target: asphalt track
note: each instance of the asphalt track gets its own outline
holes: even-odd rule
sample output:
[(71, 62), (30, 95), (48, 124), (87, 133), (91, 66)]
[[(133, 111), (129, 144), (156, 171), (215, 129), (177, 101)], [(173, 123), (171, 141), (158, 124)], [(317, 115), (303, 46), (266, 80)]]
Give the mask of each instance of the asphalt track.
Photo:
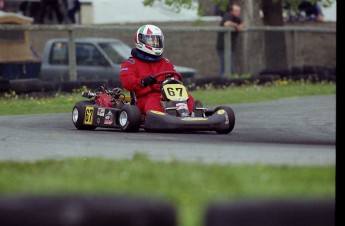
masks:
[(34, 115), (0, 116), (0, 161), (7, 160), (33, 161), (43, 159), (60, 159), (68, 157), (74, 157), (87, 158), (93, 156), (112, 158), (131, 158), (135, 153), (140, 152), (144, 153), (152, 159), (163, 160), (182, 160), (206, 163), (261, 164), (284, 165), (335, 165), (335, 95), (329, 95), (299, 98), (292, 98), (276, 101), (231, 105), (236, 115), (236, 123), (232, 134), (220, 135), (214, 132), (192, 133), (146, 133), (142, 131), (135, 133), (125, 133), (112, 129), (97, 129), (93, 131), (77, 131), (71, 121), (71, 113)]

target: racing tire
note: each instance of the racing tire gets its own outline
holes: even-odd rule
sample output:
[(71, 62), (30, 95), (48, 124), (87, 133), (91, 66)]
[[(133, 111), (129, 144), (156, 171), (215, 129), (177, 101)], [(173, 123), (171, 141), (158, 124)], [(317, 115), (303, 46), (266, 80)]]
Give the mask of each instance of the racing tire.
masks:
[(5, 92), (10, 92), (10, 81), (6, 79), (2, 79), (0, 76), (0, 93)]
[(79, 101), (81, 102), (77, 102), (73, 108), (72, 113), (72, 121), (75, 126), (78, 130), (95, 130), (96, 128), (96, 126), (84, 125), (83, 123), (85, 116), (85, 107), (89, 105), (93, 105), (95, 103), (92, 101)]
[(228, 129), (220, 130), (215, 131), (219, 134), (226, 134), (230, 133), (233, 129), (235, 124), (235, 115), (233, 109), (227, 106), (220, 106), (216, 108), (215, 108), (214, 112), (217, 112), (219, 110), (223, 110), (227, 112), (229, 123), (229, 127), (227, 128)]
[(120, 112), (118, 118), (118, 124), (123, 132), (136, 132), (140, 129), (142, 116), (141, 118), (141, 113), (138, 107), (133, 105), (125, 105), (123, 109)]
[(38, 79), (17, 79), (15, 80), (10, 80), (10, 88), (11, 90), (21, 94), (24, 93), (37, 92), (41, 92), (43, 89), (42, 80)]
[(81, 87), (80, 81), (65, 81), (60, 83), (60, 91), (62, 92), (71, 93), (76, 90), (80, 89)]
[(88, 88), (86, 89), (98, 89), (101, 85), (105, 85), (108, 86), (108, 80), (101, 80), (91, 81), (85, 80), (87, 81), (80, 81), (80, 86), (82, 87), (84, 86)]
[(57, 91), (57, 88), (54, 82), (46, 81), (42, 81), (42, 85), (44, 93), (45, 92), (53, 92)]

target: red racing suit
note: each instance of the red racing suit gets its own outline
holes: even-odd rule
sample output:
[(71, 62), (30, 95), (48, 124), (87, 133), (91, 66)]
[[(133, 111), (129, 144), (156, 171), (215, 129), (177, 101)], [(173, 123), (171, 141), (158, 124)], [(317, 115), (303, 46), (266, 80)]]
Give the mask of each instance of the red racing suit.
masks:
[[(166, 58), (162, 57), (159, 61), (153, 62), (140, 59), (131, 57), (122, 63), (120, 75), (122, 85), (126, 90), (135, 92), (137, 98), (137, 102), (136, 104), (139, 108), (142, 114), (146, 116), (146, 112), (150, 110), (154, 110), (164, 112), (164, 110), (161, 104), (161, 97), (160, 84), (155, 84), (151, 86), (142, 87), (141, 82), (142, 79), (150, 75), (155, 75), (161, 72), (166, 71), (175, 71), (173, 64), (169, 62)], [(194, 101), (193, 97), (189, 93), (188, 106), (190, 113), (193, 111)], [(157, 81), (163, 81), (165, 76), (162, 76), (157, 79)]]

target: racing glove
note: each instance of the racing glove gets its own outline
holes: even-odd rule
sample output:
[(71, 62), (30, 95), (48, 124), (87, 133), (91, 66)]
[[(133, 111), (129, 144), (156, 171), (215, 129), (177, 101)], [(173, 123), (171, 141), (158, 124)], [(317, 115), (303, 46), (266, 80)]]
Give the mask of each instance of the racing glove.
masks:
[(150, 75), (146, 77), (141, 80), (141, 86), (144, 87), (149, 86), (147, 85), (152, 85), (156, 82), (156, 78), (154, 76)]

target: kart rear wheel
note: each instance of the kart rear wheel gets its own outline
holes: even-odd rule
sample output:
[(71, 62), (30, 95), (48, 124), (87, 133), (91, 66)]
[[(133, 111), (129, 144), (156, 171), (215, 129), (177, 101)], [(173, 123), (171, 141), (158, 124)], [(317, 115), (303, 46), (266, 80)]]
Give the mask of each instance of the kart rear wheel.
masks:
[(218, 107), (213, 111), (216, 112), (219, 110), (222, 110), (226, 111), (227, 115), (228, 115), (229, 127), (227, 129), (221, 130), (219, 130), (215, 131), (219, 134), (226, 134), (230, 133), (233, 129), (235, 124), (235, 115), (233, 109), (227, 106), (220, 106)]
[(73, 108), (72, 113), (72, 119), (73, 123), (78, 130), (95, 130), (96, 126), (85, 125), (83, 124), (85, 116), (85, 107), (89, 105), (93, 105), (95, 103), (92, 101), (79, 101), (81, 102), (77, 102)]
[(136, 132), (140, 129), (141, 121), (141, 113), (138, 107), (133, 105), (125, 105), (124, 107), (119, 114), (118, 119), (118, 124), (123, 132)]

